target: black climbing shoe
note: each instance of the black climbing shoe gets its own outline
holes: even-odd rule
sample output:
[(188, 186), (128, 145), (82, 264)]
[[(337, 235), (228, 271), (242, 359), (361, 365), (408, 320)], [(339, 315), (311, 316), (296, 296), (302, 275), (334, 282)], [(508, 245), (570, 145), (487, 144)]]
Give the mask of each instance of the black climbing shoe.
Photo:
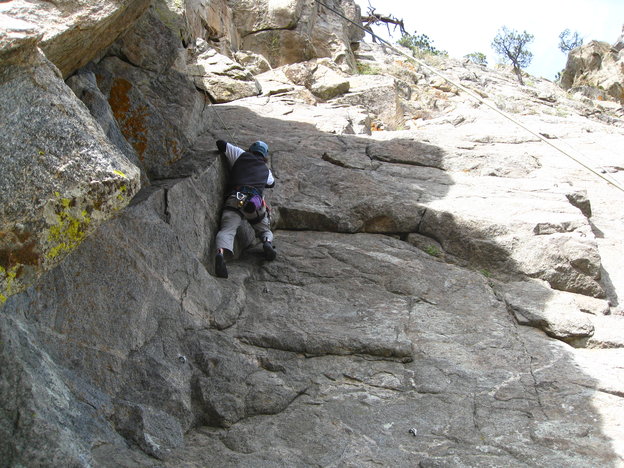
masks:
[(263, 244), (263, 248), (265, 257), (267, 260), (271, 261), (275, 259), (277, 254), (275, 249), (269, 241), (265, 241)]
[(215, 258), (215, 272), (217, 277), (224, 278), (228, 278), (228, 272), (226, 266), (225, 260), (223, 255), (224, 254), (218, 253)]

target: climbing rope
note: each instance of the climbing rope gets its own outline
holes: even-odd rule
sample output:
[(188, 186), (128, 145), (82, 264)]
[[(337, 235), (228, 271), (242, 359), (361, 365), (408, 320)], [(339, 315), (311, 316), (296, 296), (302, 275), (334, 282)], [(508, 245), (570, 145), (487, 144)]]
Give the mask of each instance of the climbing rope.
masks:
[[(228, 134), (230, 138), (230, 142), (235, 145), (238, 146), (229, 128), (222, 119), (217, 110), (215, 106), (216, 106), (206, 89), (201, 88), (205, 95), (206, 96), (206, 100), (210, 103), (210, 107), (213, 111), (219, 121)], [(203, 115), (203, 109), (202, 112)]]
[[(552, 142), (541, 134), (531, 129), (510, 115), (502, 111), (462, 84), (448, 77), (422, 61), (401, 51), (371, 31), (366, 29), (360, 24), (356, 23), (334, 8), (329, 6), (320, 0), (315, 0), (317, 3), (331, 11), (343, 19), (365, 32), (370, 34), (375, 39), (384, 44), (393, 51), (398, 54), (405, 57), (434, 74), (438, 76), (467, 94), (478, 102), (486, 106), (503, 117), (535, 136), (548, 145), (576, 162), (592, 173), (604, 180), (616, 188), (624, 192), (624, 187), (617, 181), (613, 178), (592, 168), (590, 165), (582, 161), (580, 156), (575, 156)], [(574, 151), (579, 155), (578, 151)]]

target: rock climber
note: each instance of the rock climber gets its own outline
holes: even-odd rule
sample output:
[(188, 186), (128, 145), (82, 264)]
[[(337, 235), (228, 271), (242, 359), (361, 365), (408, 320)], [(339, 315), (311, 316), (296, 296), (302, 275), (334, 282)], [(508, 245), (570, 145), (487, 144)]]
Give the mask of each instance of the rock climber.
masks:
[(270, 219), (268, 207), (263, 197), (264, 188), (274, 188), (275, 180), (272, 173), (267, 164), (269, 151), (268, 145), (261, 141), (256, 141), (246, 151), (223, 140), (218, 140), (216, 144), (219, 151), (226, 156), (230, 170), (228, 179), (227, 192), (221, 219), (221, 226), (216, 238), (216, 245), (215, 272), (218, 277), (228, 278), (225, 255), (233, 253), (234, 241), (238, 227), (244, 219), (249, 222), (263, 243), (264, 256), (268, 260), (274, 260), (276, 256), (276, 251), (273, 245), (273, 234), (270, 228)]

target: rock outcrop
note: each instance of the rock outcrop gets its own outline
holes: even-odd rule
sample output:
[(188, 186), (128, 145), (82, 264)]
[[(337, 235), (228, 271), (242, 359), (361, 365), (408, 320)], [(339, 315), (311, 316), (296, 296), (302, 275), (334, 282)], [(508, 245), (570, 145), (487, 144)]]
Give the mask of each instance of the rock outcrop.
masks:
[[(317, 2), (310, 2), (302, 0), (268, 1), (237, 0), (233, 3), (234, 19), (241, 41), (238, 48), (251, 51), (262, 55), (275, 67), (313, 59), (327, 57), (347, 71), (352, 71), (356, 68), (351, 44), (361, 39), (364, 34), (359, 30), (343, 20)], [(327, 4), (334, 8), (338, 7), (351, 20), (359, 20), (360, 8), (352, 1), (330, 0)]]
[[(125, 33), (70, 59), (80, 66), (63, 79), (37, 31), (14, 14), (0, 56), (0, 123), (8, 136), (2, 143), (0, 258), (3, 301), (0, 305), (0, 456), (3, 466), (152, 467), (207, 466), (618, 466), (624, 462), (624, 373), (618, 364), (624, 356), (624, 274), (621, 264), (623, 194), (526, 131), (514, 126), (423, 67), (380, 45), (356, 42), (362, 35), (316, 2), (155, 1), (134, 22), (113, 29)], [(552, 141), (566, 141), (621, 184), (624, 167), (612, 148), (622, 147), (624, 121), (614, 103), (571, 95), (544, 79), (519, 88), (514, 75), (451, 59), (432, 58), (431, 64)], [(219, 137), (244, 147), (259, 138), (268, 141), (276, 187), (268, 194), (276, 234), (277, 260), (265, 262), (249, 228), (240, 231), (228, 281), (213, 276), (213, 241), (218, 227), (226, 170), (214, 144)], [(359, 11), (351, 0), (326, 2), (354, 18)]]
[(621, 41), (619, 39), (613, 46), (607, 42), (592, 41), (588, 44), (578, 47), (570, 52), (566, 66), (561, 75), (561, 83), (564, 89), (568, 89), (572, 92), (578, 92), (595, 99), (612, 100), (624, 105), (624, 55)]
[(96, 57), (99, 52), (109, 46), (141, 16), (149, 4), (149, 0), (124, 0), (120, 1), (102, 0), (87, 2), (78, 2), (71, 0), (60, 0), (52, 2), (43, 0), (17, 0), (5, 4), (0, 10), (2, 17), (7, 19), (9, 36), (16, 31), (28, 32), (40, 41), (40, 46), (46, 56), (60, 71), (64, 78)]
[[(0, 69), (0, 126), (4, 135), (0, 144), (0, 160), (3, 175), (0, 179), (0, 302), (33, 283), (38, 276), (56, 265), (82, 242), (103, 221), (127, 205), (139, 189), (139, 171), (111, 143), (86, 109), (62, 80), (58, 69), (27, 39), (19, 48), (4, 52), (12, 56)], [(11, 62), (18, 55), (19, 61)]]

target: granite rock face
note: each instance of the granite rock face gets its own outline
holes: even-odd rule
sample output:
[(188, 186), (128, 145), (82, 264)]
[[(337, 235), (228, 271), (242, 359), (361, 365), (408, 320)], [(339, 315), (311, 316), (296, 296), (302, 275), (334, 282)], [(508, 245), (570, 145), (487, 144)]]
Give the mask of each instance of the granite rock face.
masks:
[[(238, 0), (233, 2), (234, 20), (241, 38), (240, 48), (258, 53), (267, 58), (273, 67), (319, 58), (327, 57), (346, 71), (355, 70), (355, 61), (351, 45), (364, 37), (362, 32), (317, 3), (300, 0), (289, 0), (277, 2)], [(326, 3), (331, 7), (337, 9), (354, 21), (359, 21), (360, 9), (352, 0), (333, 0)]]
[[(8, 466), (145, 467), (214, 466), (232, 467), (315, 466), (618, 466), (624, 464), (624, 374), (622, 370), (624, 273), (621, 264), (623, 194), (531, 134), (515, 127), (423, 67), (379, 45), (363, 43), (351, 48), (358, 35), (326, 10), (311, 2), (156, 1), (108, 48), (65, 80), (37, 47), (40, 37), (16, 18), (0, 58), (0, 123), (9, 130), (2, 144), (1, 209), (0, 260), (28, 259), (36, 249), (25, 229), (42, 236), (42, 246), (60, 251), (54, 262), (30, 264), (2, 272), (5, 291), (24, 279), (0, 304), (0, 460)], [(552, 141), (568, 143), (622, 184), (622, 161), (606, 148), (621, 148), (623, 120), (613, 103), (567, 93), (544, 79), (520, 88), (514, 75), (451, 59), (430, 58), (428, 62)], [(266, 262), (249, 226), (240, 229), (227, 281), (214, 277), (213, 256), (227, 172), (214, 144), (222, 138), (244, 148), (259, 138), (268, 142), (276, 187), (266, 191), (276, 236), (277, 260)], [(355, 16), (354, 3), (345, 0), (327, 3)], [(48, 245), (53, 232), (75, 236)], [(349, 75), (356, 68), (375, 74)]]
[(149, 0), (124, 0), (120, 1), (100, 0), (85, 2), (79, 2), (72, 0), (63, 0), (51, 2), (43, 0), (19, 0), (4, 3), (0, 9), (0, 14), (10, 19), (9, 31), (16, 29), (38, 38), (42, 49), (46, 56), (61, 72), (64, 78), (96, 57), (98, 53), (109, 46), (139, 18), (149, 5)]
[(26, 60), (14, 65), (8, 64), (0, 69), (0, 123), (4, 136), (0, 145), (0, 161), (3, 167), (0, 182), (0, 301), (32, 284), (38, 276), (56, 265), (80, 244), (98, 225), (124, 207), (139, 189), (139, 171), (110, 142), (84, 106), (63, 82), (57, 69), (35, 48), (30, 48)]

